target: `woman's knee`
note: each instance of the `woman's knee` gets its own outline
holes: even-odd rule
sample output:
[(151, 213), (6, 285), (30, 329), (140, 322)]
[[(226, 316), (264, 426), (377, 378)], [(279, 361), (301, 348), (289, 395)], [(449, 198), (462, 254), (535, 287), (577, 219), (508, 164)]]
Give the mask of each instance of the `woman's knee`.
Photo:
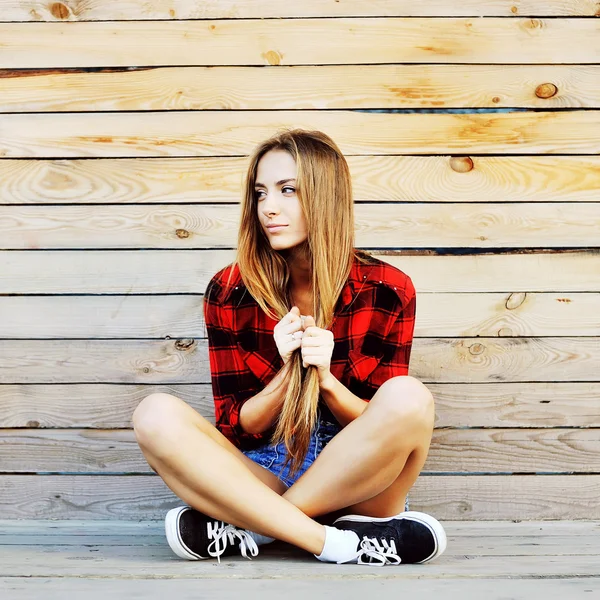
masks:
[(384, 383), (370, 402), (375, 410), (381, 415), (382, 422), (394, 428), (401, 426), (405, 427), (409, 422), (412, 426), (421, 424), (428, 428), (433, 428), (434, 416), (434, 399), (428, 388), (416, 378), (409, 376), (400, 376), (392, 378)]
[(156, 392), (145, 397), (137, 406), (132, 416), (133, 428), (138, 442), (147, 446), (151, 446), (152, 442), (175, 431), (181, 422), (182, 409), (183, 401), (176, 397), (170, 394), (160, 392)]

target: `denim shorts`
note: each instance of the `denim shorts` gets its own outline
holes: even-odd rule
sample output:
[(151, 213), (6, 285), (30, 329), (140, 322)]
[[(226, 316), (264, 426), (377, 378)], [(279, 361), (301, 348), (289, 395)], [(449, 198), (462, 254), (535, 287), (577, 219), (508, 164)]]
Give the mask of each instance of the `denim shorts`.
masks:
[(316, 425), (311, 435), (310, 443), (306, 457), (303, 463), (294, 475), (290, 477), (290, 463), (283, 469), (286, 453), (285, 445), (281, 443), (275, 446), (269, 444), (265, 444), (255, 449), (243, 451), (243, 453), (256, 463), (260, 465), (277, 476), (287, 487), (291, 487), (308, 469), (314, 462), (319, 454), (327, 444), (341, 429), (340, 425), (329, 422), (319, 420)]

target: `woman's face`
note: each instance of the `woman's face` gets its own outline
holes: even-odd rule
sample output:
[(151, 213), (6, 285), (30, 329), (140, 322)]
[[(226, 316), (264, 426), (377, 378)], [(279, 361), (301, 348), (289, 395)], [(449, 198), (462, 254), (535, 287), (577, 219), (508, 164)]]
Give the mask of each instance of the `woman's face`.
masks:
[(281, 251), (295, 247), (307, 239), (307, 225), (296, 191), (296, 181), (297, 171), (296, 162), (290, 154), (283, 150), (271, 150), (262, 157), (257, 166), (255, 189), (257, 204), (258, 219), (273, 249)]

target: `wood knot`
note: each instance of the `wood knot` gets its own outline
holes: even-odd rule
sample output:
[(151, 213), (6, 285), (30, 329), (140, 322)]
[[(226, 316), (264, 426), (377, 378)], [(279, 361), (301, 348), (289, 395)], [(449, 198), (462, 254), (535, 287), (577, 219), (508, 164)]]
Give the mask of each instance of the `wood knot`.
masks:
[(505, 328), (501, 328), (498, 332), (498, 337), (511, 337), (513, 336), (513, 332), (510, 328), (504, 327)]
[(473, 160), (469, 157), (451, 157), (450, 162), (450, 166), (453, 171), (460, 173), (465, 173), (470, 171), (474, 169), (474, 164)]
[(472, 344), (469, 348), (469, 352), (473, 355), (478, 355), (482, 354), (485, 350), (485, 346), (483, 344), (479, 343), (474, 343), (476, 344)]
[(492, 98), (492, 102), (495, 103), (499, 103), (501, 99), (499, 98), (501, 97), (495, 96)]
[(531, 20), (525, 22), (525, 26), (530, 29), (542, 29), (543, 27), (543, 21), (539, 19), (529, 19)]
[(27, 427), (34, 428), (38, 428), (40, 427), (40, 423), (38, 421), (34, 420), (31, 420), (26, 423)]
[(53, 16), (58, 19), (67, 19), (70, 15), (70, 11), (68, 7), (64, 4), (60, 2), (55, 2), (50, 7), (50, 11)]
[(190, 236), (190, 232), (184, 229), (177, 229), (176, 232), (177, 237), (181, 239), (189, 238)]
[(193, 349), (196, 345), (196, 341), (193, 339), (184, 339), (180, 340), (177, 340), (174, 345), (176, 350), (181, 351), (187, 351)]
[(516, 6), (511, 6), (511, 8), (510, 9), (513, 14), (518, 14), (518, 7)]
[(273, 50), (263, 53), (263, 56), (267, 61), (270, 65), (280, 65), (284, 56), (280, 52)]
[(550, 98), (556, 95), (558, 91), (558, 89), (556, 85), (552, 83), (543, 83), (536, 87), (535, 95), (539, 98), (545, 99)]
[(507, 310), (514, 310), (521, 306), (525, 301), (527, 297), (527, 292), (522, 292), (520, 293), (511, 293), (506, 301), (505, 306)]

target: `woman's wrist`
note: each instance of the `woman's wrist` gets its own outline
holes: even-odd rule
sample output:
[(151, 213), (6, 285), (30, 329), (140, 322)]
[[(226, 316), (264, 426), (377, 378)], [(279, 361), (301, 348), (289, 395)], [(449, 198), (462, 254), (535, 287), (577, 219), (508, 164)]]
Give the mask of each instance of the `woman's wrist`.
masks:
[(320, 390), (327, 391), (331, 391), (335, 385), (337, 379), (333, 376), (329, 370), (323, 374), (319, 373), (319, 384)]

